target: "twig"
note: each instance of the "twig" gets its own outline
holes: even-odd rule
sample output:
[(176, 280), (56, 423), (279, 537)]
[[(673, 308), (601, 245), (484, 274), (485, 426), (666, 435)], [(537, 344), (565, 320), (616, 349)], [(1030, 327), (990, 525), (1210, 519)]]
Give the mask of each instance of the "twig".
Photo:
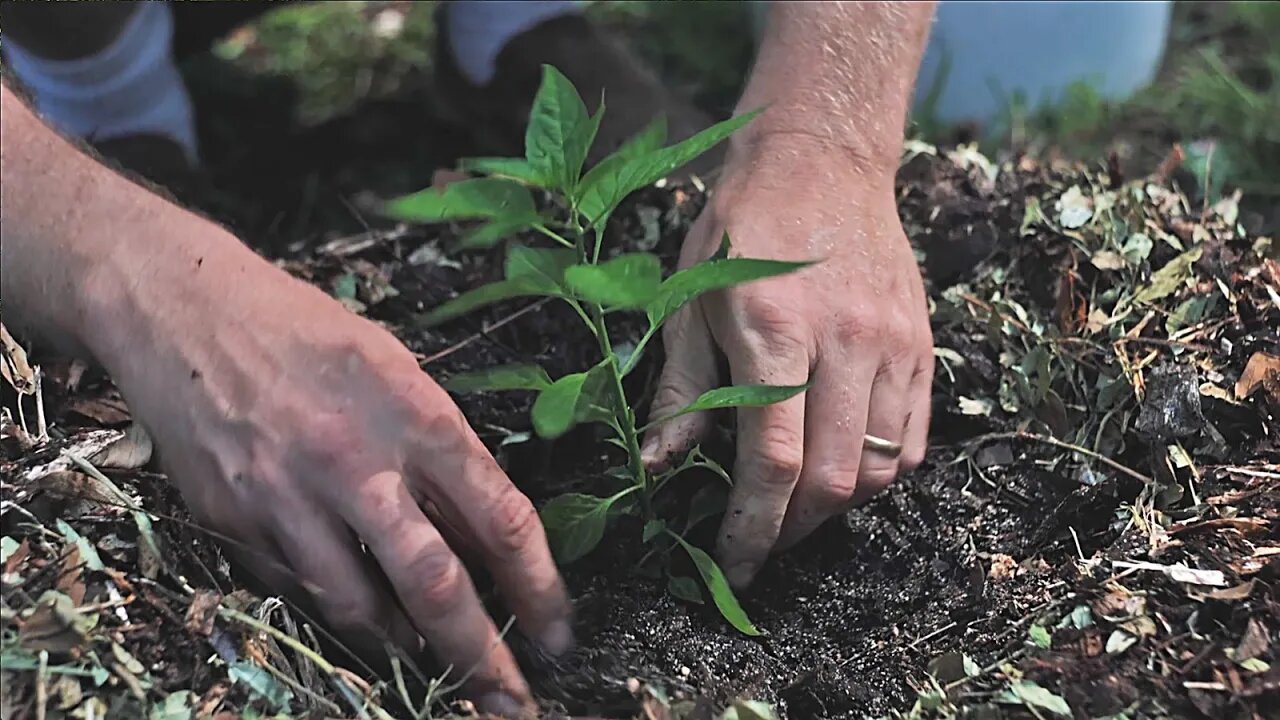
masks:
[(925, 635), (918, 638), (909, 644), (909, 649), (914, 649), (920, 644), (937, 636), (957, 626), (957, 621), (953, 621)]
[(1034, 441), (1042, 443), (1081, 454), (1096, 460), (1120, 472), (1150, 485), (1155, 483), (1154, 479), (1090, 449), (1051, 437), (1023, 431), (1008, 432), (987, 434), (974, 439), (969, 444), (980, 444), (994, 440), (1003, 439), (1018, 439)]
[(447, 348), (427, 357), (420, 362), (420, 366), (424, 366), (442, 359), (466, 347), (490, 333), (523, 316), (540, 308), (553, 298), (543, 298), (489, 325), (483, 326), (481, 330)]
[[(310, 661), (330, 678), (341, 689), (352, 694), (342, 693), (358, 714), (364, 714), (365, 710), (355, 702), (354, 693), (336, 667), (321, 655), (297, 639), (278, 629), (251, 616), (220, 604), (217, 612), (225, 618), (236, 621), (268, 634), (278, 641), (286, 645)], [(382, 720), (394, 720), (381, 706), (372, 706), (373, 714)]]

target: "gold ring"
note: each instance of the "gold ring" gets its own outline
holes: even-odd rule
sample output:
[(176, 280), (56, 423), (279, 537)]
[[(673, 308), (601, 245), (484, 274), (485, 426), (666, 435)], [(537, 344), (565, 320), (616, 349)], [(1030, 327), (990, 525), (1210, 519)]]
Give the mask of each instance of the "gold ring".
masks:
[(864, 447), (871, 450), (876, 451), (895, 458), (901, 454), (903, 448), (901, 444), (884, 439), (867, 433), (864, 437)]

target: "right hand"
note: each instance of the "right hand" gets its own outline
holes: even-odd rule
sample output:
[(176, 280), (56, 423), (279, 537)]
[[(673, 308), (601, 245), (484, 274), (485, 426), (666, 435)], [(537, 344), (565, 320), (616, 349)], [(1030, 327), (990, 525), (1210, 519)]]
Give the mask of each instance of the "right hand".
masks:
[(178, 282), (145, 282), (112, 311), (120, 320), (115, 362), (106, 362), (138, 417), (151, 432), (165, 465), (199, 522), (253, 549), (244, 555), (253, 570), (280, 591), (302, 587), (344, 638), (375, 633), (417, 650), (421, 634), (438, 659), (461, 674), (475, 668), (468, 689), (485, 710), (510, 715), (526, 712), (532, 703), (528, 687), (455, 552), (423, 509), (426, 505), (484, 559), (523, 632), (555, 655), (572, 645), (569, 601), (533, 506), (510, 482), (445, 391), (421, 371), (413, 355), (388, 332), (349, 311), (317, 289), (294, 279), (248, 252), (221, 243)]

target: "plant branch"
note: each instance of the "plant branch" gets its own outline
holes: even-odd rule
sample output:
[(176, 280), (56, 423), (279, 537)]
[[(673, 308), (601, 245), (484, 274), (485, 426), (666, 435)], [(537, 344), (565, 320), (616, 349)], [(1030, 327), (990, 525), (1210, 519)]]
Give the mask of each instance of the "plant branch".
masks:
[(576, 248), (575, 244), (544, 225), (540, 223), (533, 226), (536, 230), (560, 244), (568, 248)]
[(1075, 444), (1065, 442), (1052, 437), (1023, 431), (986, 434), (974, 439), (971, 444), (979, 444), (998, 439), (1017, 439), (1028, 440), (1042, 443), (1073, 452), (1092, 458), (1122, 473), (1150, 485), (1156, 484), (1154, 479), (1097, 452)]

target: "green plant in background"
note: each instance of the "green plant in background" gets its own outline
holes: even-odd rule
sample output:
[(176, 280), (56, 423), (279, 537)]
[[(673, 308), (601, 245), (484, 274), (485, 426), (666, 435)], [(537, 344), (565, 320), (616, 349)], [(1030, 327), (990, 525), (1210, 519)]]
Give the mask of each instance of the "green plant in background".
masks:
[[(605, 105), (592, 117), (568, 79), (546, 65), (526, 131), (526, 158), (477, 158), (462, 161), (461, 168), (484, 176), (392, 200), (383, 207), (386, 215), (410, 222), (487, 221), (462, 237), (462, 248), (488, 248), (516, 233), (533, 230), (549, 239), (552, 248), (512, 244), (505, 258), (505, 279), (470, 291), (428, 312), (423, 322), (434, 325), (504, 299), (534, 296), (554, 297), (570, 305), (597, 342), (602, 359), (592, 368), (553, 379), (538, 365), (510, 365), (450, 377), (444, 386), (455, 392), (530, 390), (538, 393), (532, 408), (532, 423), (539, 436), (552, 440), (580, 423), (600, 423), (613, 432), (608, 441), (626, 452), (626, 464), (606, 473), (624, 486), (606, 496), (572, 493), (555, 498), (540, 511), (554, 553), (562, 563), (585, 557), (601, 540), (611, 519), (629, 514), (643, 519), (643, 542), (654, 544), (656, 556), (667, 558), (678, 549), (688, 554), (721, 614), (743, 633), (759, 634), (742, 609), (714, 560), (684, 537), (698, 523), (723, 509), (724, 492), (711, 490), (694, 495), (682, 527), (658, 515), (655, 500), (665, 485), (678, 475), (693, 468), (707, 468), (729, 483), (726, 472), (695, 447), (679, 465), (660, 473), (649, 472), (641, 458), (640, 437), (647, 429), (683, 414), (723, 408), (770, 405), (802, 392), (806, 386), (731, 386), (708, 391), (685, 408), (641, 426), (624, 390), (623, 379), (635, 368), (647, 345), (670, 316), (700, 294), (798, 270), (809, 263), (728, 257), (728, 236), (714, 257), (664, 278), (658, 256), (648, 253), (605, 254), (604, 232), (610, 215), (627, 195), (655, 182), (702, 154), (751, 120), (754, 112), (723, 121), (675, 145), (665, 146), (665, 123), (659, 119), (584, 174), (583, 166), (602, 119)], [(649, 327), (634, 346), (624, 350), (611, 336), (605, 318), (617, 312), (644, 313)], [(676, 596), (701, 603), (701, 595), (692, 579), (671, 575), (667, 587)], [(530, 188), (548, 191), (554, 200), (549, 209), (539, 210)]]

